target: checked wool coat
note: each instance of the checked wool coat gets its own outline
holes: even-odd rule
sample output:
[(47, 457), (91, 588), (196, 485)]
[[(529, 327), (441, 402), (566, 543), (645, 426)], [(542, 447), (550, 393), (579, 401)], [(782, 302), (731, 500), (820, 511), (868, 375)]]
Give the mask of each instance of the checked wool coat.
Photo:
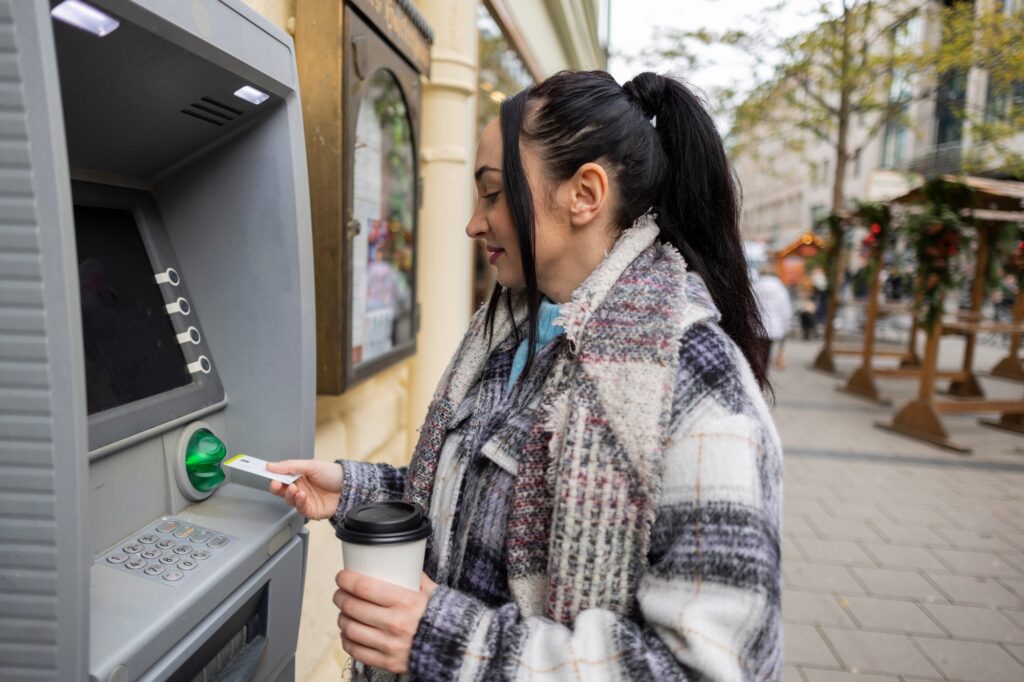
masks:
[[(558, 323), (565, 332), (541, 351), (531, 372), (506, 389), (516, 344), (515, 328), (523, 329), (522, 305), (498, 315), (491, 337), (479, 312), (436, 392), (409, 468), (344, 461), (345, 488), (334, 523), (355, 505), (374, 500), (403, 498), (423, 505), (434, 524), (425, 571), (438, 583), (415, 637), (410, 657), (409, 678), (428, 680), (773, 680), (781, 672), (780, 557), (781, 446), (763, 396), (742, 353), (717, 324), (720, 316), (699, 276), (689, 272), (675, 248), (657, 242), (658, 227), (647, 215), (620, 237), (612, 251), (562, 307)], [(379, 670), (358, 671), (370, 679), (387, 679)]]

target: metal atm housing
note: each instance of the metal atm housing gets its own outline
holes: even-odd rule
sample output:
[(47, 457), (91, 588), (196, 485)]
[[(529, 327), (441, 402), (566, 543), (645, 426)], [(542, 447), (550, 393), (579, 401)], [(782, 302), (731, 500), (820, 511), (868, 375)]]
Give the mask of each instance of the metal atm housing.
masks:
[(55, 17), (60, 2), (0, 0), (0, 613), (0, 679), (115, 680), (293, 679), (306, 550), (303, 518), (270, 494), (228, 481), (212, 491), (197, 488), (184, 467), (184, 454), (198, 431), (220, 437), (228, 451), (273, 459), (312, 456), (315, 415), (315, 335), (311, 235), (305, 149), (293, 45), (289, 37), (237, 0), (88, 0), (87, 6), (118, 22), (114, 30), (94, 33)]

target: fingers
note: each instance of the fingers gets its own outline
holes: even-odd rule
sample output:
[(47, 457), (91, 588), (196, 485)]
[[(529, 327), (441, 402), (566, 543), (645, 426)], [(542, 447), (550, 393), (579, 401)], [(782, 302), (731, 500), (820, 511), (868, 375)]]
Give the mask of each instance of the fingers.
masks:
[(405, 603), (409, 594), (413, 592), (392, 583), (344, 569), (336, 575), (336, 583), (340, 589), (345, 591), (360, 599), (385, 608)]
[(305, 459), (292, 459), (275, 462), (267, 462), (267, 470), (274, 473), (291, 474), (312, 474), (318, 470), (322, 463), (315, 460)]
[(389, 641), (386, 635), (379, 630), (341, 614), (337, 622), (343, 638), (353, 643), (386, 653), (389, 648)]
[(380, 652), (371, 648), (366, 647), (349, 640), (343, 636), (342, 641), (343, 648), (352, 658), (369, 666), (393, 672), (401, 672), (393, 669), (395, 667), (387, 656)]

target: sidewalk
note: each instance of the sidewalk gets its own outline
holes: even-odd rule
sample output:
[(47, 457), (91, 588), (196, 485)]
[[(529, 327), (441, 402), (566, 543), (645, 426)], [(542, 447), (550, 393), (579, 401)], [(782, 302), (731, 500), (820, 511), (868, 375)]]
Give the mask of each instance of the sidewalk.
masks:
[[(974, 454), (966, 457), (877, 429), (872, 423), (890, 419), (894, 410), (835, 391), (846, 379), (807, 370), (820, 344), (788, 341), (788, 369), (772, 376), (777, 398), (775, 416), (786, 451), (783, 531), (785, 651), (785, 680), (815, 682), (917, 680), (1024, 681), (1024, 450), (1024, 437), (977, 425), (977, 415), (949, 416), (945, 421), (953, 439), (974, 447)], [(915, 393), (915, 381), (885, 381), (879, 385), (898, 407)], [(984, 388), (993, 397), (1020, 398), (1024, 385), (984, 379)], [(976, 367), (989, 368), (1003, 353), (980, 347)], [(943, 351), (943, 365), (955, 366), (960, 356), (952, 342)], [(858, 360), (849, 357), (841, 361), (843, 369), (851, 372)]]

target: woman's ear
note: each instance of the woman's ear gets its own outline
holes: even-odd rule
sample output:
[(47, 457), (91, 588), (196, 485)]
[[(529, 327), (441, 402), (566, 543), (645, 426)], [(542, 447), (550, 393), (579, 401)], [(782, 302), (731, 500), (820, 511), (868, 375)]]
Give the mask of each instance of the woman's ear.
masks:
[(607, 174), (602, 166), (596, 163), (591, 162), (583, 165), (569, 181), (569, 188), (570, 192), (568, 205), (571, 223), (573, 227), (584, 227), (594, 221), (601, 213), (608, 200), (609, 183)]

